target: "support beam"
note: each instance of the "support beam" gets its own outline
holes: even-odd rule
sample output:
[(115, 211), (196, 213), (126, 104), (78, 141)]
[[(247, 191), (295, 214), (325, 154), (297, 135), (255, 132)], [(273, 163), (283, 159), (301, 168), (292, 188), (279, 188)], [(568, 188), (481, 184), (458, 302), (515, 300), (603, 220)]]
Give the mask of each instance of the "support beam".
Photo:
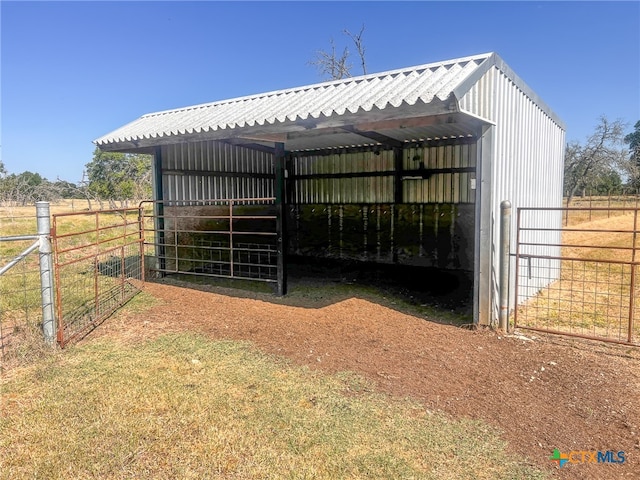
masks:
[(158, 146), (155, 150), (152, 166), (153, 188), (154, 210), (154, 228), (156, 233), (155, 240), (155, 244), (156, 267), (161, 273), (162, 277), (166, 268), (165, 235), (164, 231), (165, 227), (164, 216), (164, 205), (162, 171), (162, 147)]
[(342, 127), (342, 129), (346, 131), (375, 141), (383, 145), (395, 148), (402, 148), (403, 142), (388, 136), (384, 135), (372, 130), (361, 130), (351, 125)]
[(395, 168), (394, 179), (394, 203), (399, 204), (403, 203), (403, 149), (400, 147), (394, 147), (394, 164)]
[(273, 179), (275, 175), (268, 173), (240, 172), (212, 170), (204, 170), (187, 169), (183, 170), (164, 170), (163, 173), (168, 175), (177, 176), (215, 177), (234, 178), (252, 178)]
[(385, 120), (386, 119), (370, 122), (357, 124), (353, 127), (361, 131), (372, 130), (384, 130), (395, 129), (414, 128), (437, 125), (459, 123), (465, 119), (464, 113), (447, 113), (417, 117), (408, 117)]
[(277, 294), (280, 296), (285, 296), (287, 289), (286, 254), (288, 242), (286, 225), (287, 213), (286, 176), (287, 176), (284, 143), (276, 142), (274, 160), (275, 179), (274, 188), (276, 212), (277, 218), (276, 223), (277, 245)]
[(498, 273), (493, 271), (492, 255), (495, 248), (492, 237), (493, 220), (492, 209), (492, 187), (491, 183), (492, 166), (495, 138), (495, 127), (489, 126), (484, 128), (479, 142), (477, 156), (475, 220), (474, 269), (474, 324), (487, 326), (494, 324), (493, 313), (493, 280)]
[(254, 139), (232, 138), (220, 140), (219, 142), (234, 146), (238, 146), (252, 150), (266, 153), (275, 155), (275, 149), (272, 147), (257, 143), (255, 143)]
[[(289, 175), (288, 180), (327, 179), (342, 179), (365, 178), (371, 178), (395, 176), (398, 170), (390, 170), (366, 172), (332, 173), (321, 173), (307, 174)], [(427, 168), (406, 170), (401, 168), (400, 175), (402, 180), (422, 179), (428, 179), (434, 175), (444, 174), (475, 173), (476, 167), (449, 167), (445, 168)]]

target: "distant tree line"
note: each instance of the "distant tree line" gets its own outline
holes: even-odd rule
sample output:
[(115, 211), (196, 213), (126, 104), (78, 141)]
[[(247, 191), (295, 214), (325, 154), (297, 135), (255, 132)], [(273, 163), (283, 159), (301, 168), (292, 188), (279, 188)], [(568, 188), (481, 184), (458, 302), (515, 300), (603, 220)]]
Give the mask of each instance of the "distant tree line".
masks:
[(8, 173), (2, 163), (0, 163), (0, 202), (17, 206), (22, 206), (30, 204), (40, 200), (56, 201), (62, 198), (80, 198), (75, 184), (61, 180), (51, 182), (37, 173), (26, 171), (19, 174)]
[(0, 203), (5, 205), (22, 206), (32, 204), (37, 201), (47, 201), (54, 202), (64, 199), (86, 199), (89, 207), (112, 208), (127, 206), (130, 202), (151, 198), (151, 159), (150, 155), (103, 152), (96, 148), (91, 161), (85, 165), (85, 170), (82, 179), (76, 183), (60, 180), (50, 181), (39, 174), (28, 171), (17, 174), (8, 172), (0, 160)]

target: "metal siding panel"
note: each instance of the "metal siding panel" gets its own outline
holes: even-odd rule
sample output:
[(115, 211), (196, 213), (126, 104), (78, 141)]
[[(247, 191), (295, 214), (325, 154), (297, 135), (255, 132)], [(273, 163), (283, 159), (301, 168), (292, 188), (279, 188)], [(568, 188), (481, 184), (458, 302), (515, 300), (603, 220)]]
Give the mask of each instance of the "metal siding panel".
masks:
[[(561, 204), (562, 184), (563, 141), (564, 133), (560, 127), (511, 82), (504, 76), (501, 80), (500, 98), (495, 99), (498, 104), (503, 103), (496, 119), (499, 135), (503, 141), (497, 142), (497, 147), (494, 190), (497, 194), (493, 202), (493, 213), (497, 215), (500, 201), (507, 199), (512, 202), (514, 213), (519, 206), (556, 206)], [(545, 221), (548, 226), (560, 226), (560, 216), (538, 212), (537, 222)], [(548, 239), (555, 234), (537, 232), (534, 241), (546, 243), (556, 243)], [(540, 254), (557, 255), (557, 247), (550, 247)], [(512, 234), (512, 243), (515, 242), (516, 225), (513, 221)], [(497, 238), (499, 225), (494, 226), (494, 238)], [(514, 299), (512, 295), (511, 302), (512, 307)]]
[(270, 165), (271, 159), (268, 154), (235, 146), (209, 141), (189, 144), (171, 145), (164, 148), (166, 160), (165, 170), (185, 171), (185, 175), (167, 174), (167, 199), (178, 200), (192, 200), (214, 198), (236, 198), (240, 196), (255, 197), (271, 196), (273, 190), (270, 186), (271, 181), (267, 178), (249, 177), (217, 177), (206, 173), (213, 171), (250, 173), (271, 173), (272, 169)]
[(350, 173), (377, 172), (393, 169), (393, 153), (389, 151), (380, 151), (378, 156), (372, 151), (367, 151), (311, 156), (295, 155), (293, 162), (294, 175), (321, 175), (325, 174), (336, 175), (343, 174), (347, 177), (335, 178), (297, 179), (294, 183), (295, 198), (298, 203), (314, 204), (319, 203), (377, 203), (393, 201), (393, 191), (386, 186), (386, 177), (348, 177)]

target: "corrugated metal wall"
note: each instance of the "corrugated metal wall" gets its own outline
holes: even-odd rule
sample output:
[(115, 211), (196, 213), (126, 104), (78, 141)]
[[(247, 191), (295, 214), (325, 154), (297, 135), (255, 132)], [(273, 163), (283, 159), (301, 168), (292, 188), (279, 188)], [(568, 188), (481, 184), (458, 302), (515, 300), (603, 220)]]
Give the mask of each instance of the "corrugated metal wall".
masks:
[[(403, 187), (403, 202), (408, 203), (443, 203), (456, 204), (475, 203), (475, 191), (472, 187), (472, 180), (476, 176), (475, 172), (464, 171), (466, 172), (437, 173), (426, 179), (405, 179)], [(431, 145), (414, 146), (404, 150), (403, 163), (403, 170), (410, 170), (418, 168), (422, 165), (426, 169), (475, 169), (477, 158), (477, 143), (445, 144), (435, 142)]]
[[(475, 140), (466, 138), (458, 144), (451, 140), (409, 145), (403, 150), (403, 169), (408, 174), (403, 183), (403, 205), (395, 204), (396, 173), (394, 150), (368, 147), (312, 155), (294, 154), (289, 158), (290, 218), (288, 224), (291, 252), (305, 255), (472, 270), (473, 266), (474, 209), (475, 193), (471, 186), (471, 179), (475, 177), (477, 150)], [(165, 202), (211, 199), (270, 197), (273, 191), (273, 155), (236, 146), (211, 141), (161, 147), (163, 191)], [(440, 169), (423, 178), (416, 171)]]
[[(475, 201), (475, 193), (471, 188), (471, 180), (475, 175), (477, 144), (465, 138), (462, 144), (435, 142), (428, 144), (407, 145), (401, 153), (404, 173), (402, 204), (395, 204), (395, 158), (393, 149), (364, 148), (353, 151), (340, 151), (315, 155), (295, 154), (290, 164), (292, 193), (291, 198), (292, 211), (289, 226), (292, 253), (298, 254), (468, 270), (473, 269), (473, 208), (468, 207)], [(441, 169), (423, 179), (416, 172), (420, 170)]]
[(383, 203), (379, 204), (308, 204), (291, 206), (288, 220), (289, 244), (290, 252), (299, 255), (345, 259), (371, 262), (388, 263), (469, 271), (473, 271), (474, 217), (474, 205), (432, 204), (403, 204)]
[(218, 199), (251, 198), (265, 198), (274, 196), (273, 185), (273, 156), (270, 154), (219, 142), (206, 141), (164, 146), (162, 146), (162, 167), (163, 194), (165, 200)]
[[(267, 153), (213, 141), (162, 146), (163, 191), (165, 200), (260, 198), (273, 196), (273, 156)], [(289, 169), (292, 180), (291, 204), (327, 204), (394, 203), (394, 154), (392, 150), (369, 149), (360, 151), (308, 156), (294, 155)], [(435, 173), (426, 179), (406, 178), (403, 187), (403, 203), (462, 204), (475, 203), (475, 193), (471, 186), (475, 172), (457, 172)], [(477, 149), (476, 143), (408, 145), (403, 152), (403, 170), (416, 170), (421, 166), (427, 169), (473, 169), (476, 163)]]
[(296, 156), (292, 159), (291, 168), (294, 181), (293, 188), (292, 203), (298, 204), (392, 203), (394, 199), (394, 160), (393, 151), (389, 150), (366, 150), (351, 153), (343, 152), (338, 152), (334, 154), (303, 156)]
[[(292, 204), (305, 204), (394, 203), (394, 151), (371, 149), (351, 153), (342, 152), (326, 155), (296, 156), (292, 159), (291, 166), (294, 183), (293, 187)], [(459, 172), (435, 173), (426, 179), (406, 177), (403, 183), (403, 203), (459, 204), (464, 203), (475, 203), (475, 193), (471, 185), (476, 173), (468, 171)], [(431, 144), (409, 145), (403, 149), (403, 171), (414, 171), (422, 167), (426, 169), (461, 169), (474, 170), (477, 158), (477, 144), (465, 140), (462, 144), (435, 142)]]
[[(495, 122), (491, 187), (492, 194), (491, 207), (492, 242), (491, 249), (493, 270), (490, 275), (493, 280), (499, 277), (498, 253), (500, 206), (501, 200), (508, 200), (512, 203), (513, 215), (511, 235), (513, 252), (515, 248), (516, 230), (516, 212), (518, 207), (560, 207), (562, 203), (562, 194), (565, 135), (563, 128), (535, 103), (535, 95), (528, 95), (495, 66), (482, 77), (459, 102), (462, 110)], [(522, 240), (538, 243), (559, 244), (560, 232), (525, 232), (536, 237)], [(561, 212), (535, 212), (540, 218), (534, 219), (538, 225), (544, 224), (561, 228)], [(515, 264), (512, 260), (510, 299), (512, 308), (514, 303)], [(555, 256), (559, 255), (559, 247), (547, 247), (545, 252), (535, 253)], [(497, 316), (497, 289), (493, 298), (493, 313)], [(541, 283), (538, 288), (546, 286)]]

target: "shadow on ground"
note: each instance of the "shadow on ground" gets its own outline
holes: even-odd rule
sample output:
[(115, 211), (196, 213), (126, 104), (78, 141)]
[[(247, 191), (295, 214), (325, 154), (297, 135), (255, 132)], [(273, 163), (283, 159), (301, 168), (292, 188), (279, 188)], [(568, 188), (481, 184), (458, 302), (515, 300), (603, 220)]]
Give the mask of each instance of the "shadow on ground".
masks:
[(405, 313), (418, 314), (443, 323), (463, 324), (472, 322), (473, 281), (471, 272), (447, 271), (432, 268), (368, 263), (325, 259), (320, 260), (294, 257), (289, 259), (287, 266), (288, 273), (287, 294), (283, 297), (277, 296), (275, 283), (184, 275), (170, 275), (160, 278), (148, 278), (149, 281), (180, 286), (219, 293), (238, 298), (254, 298), (270, 303), (308, 308), (321, 308), (355, 297), (365, 299)]

